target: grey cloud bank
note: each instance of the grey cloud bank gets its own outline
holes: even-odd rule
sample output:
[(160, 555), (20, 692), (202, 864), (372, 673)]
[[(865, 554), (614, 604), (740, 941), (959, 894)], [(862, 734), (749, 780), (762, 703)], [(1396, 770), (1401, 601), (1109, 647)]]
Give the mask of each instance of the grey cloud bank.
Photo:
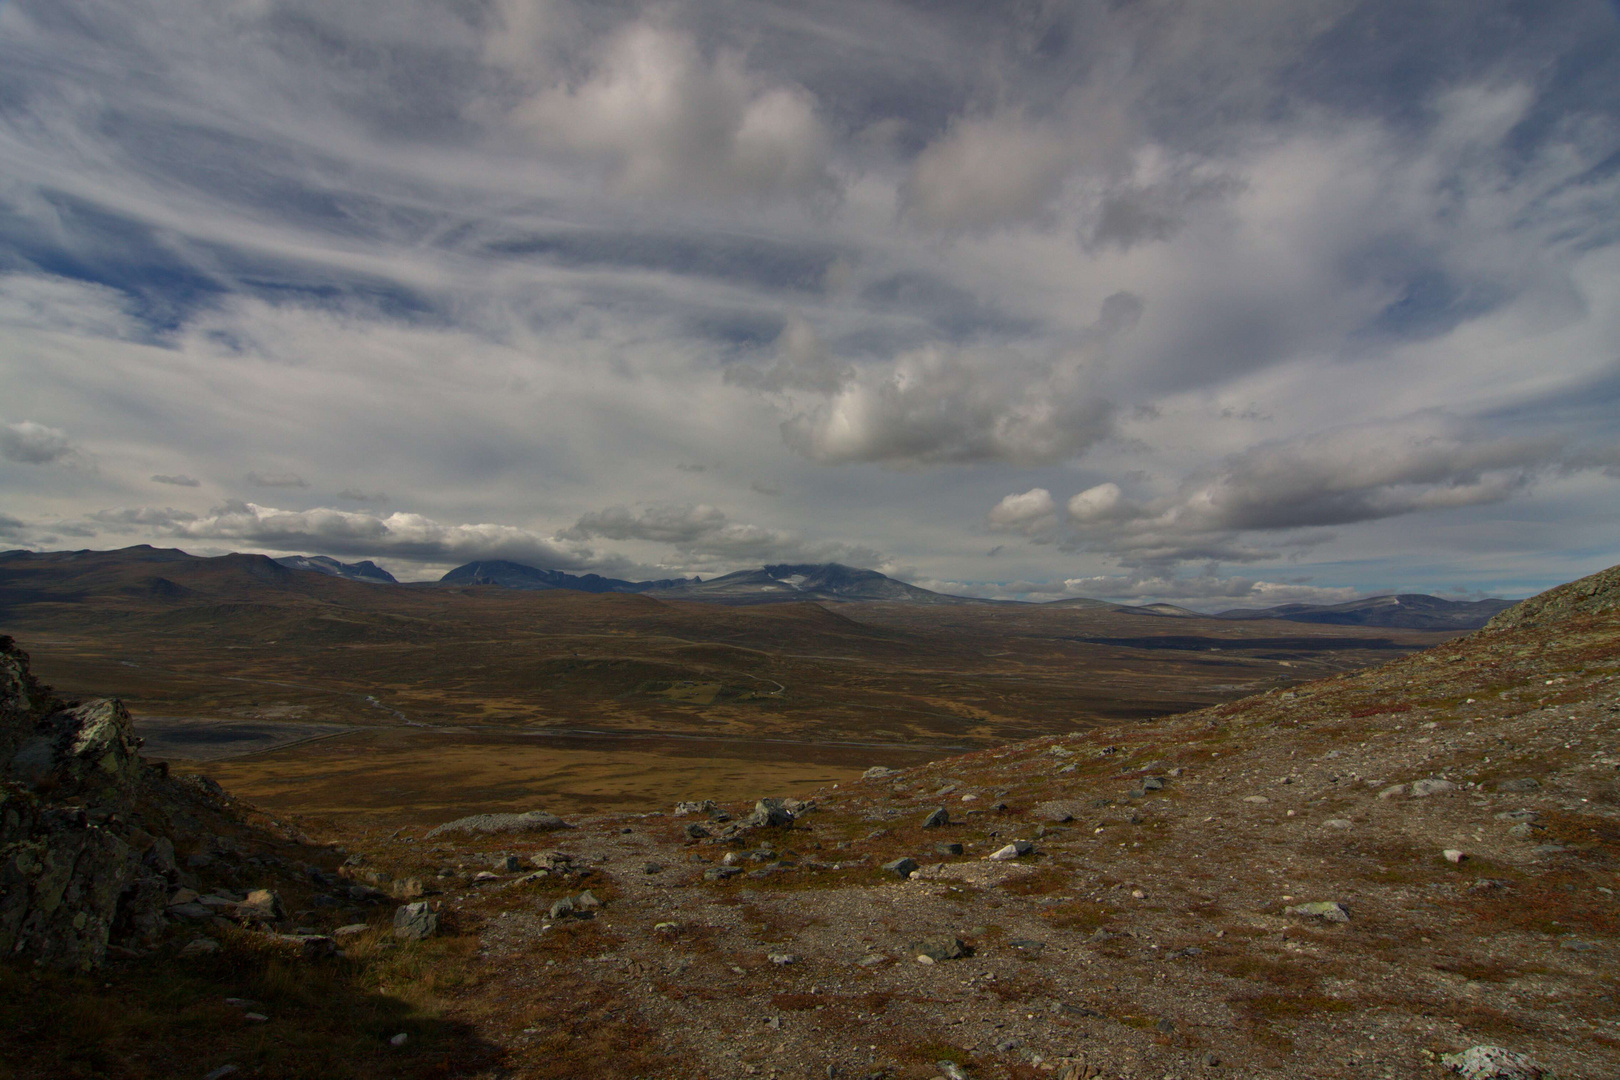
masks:
[(11, 2), (0, 21), (0, 530), (10, 545), (84, 547), (143, 541), (380, 559), (404, 578), (477, 557), (643, 578), (710, 574), (772, 561), (864, 564), (927, 587), (989, 595), (1276, 603), (1391, 591), (1519, 594), (1620, 561), (1620, 83), (1620, 28), (1612, 4), (1381, 2), (905, 5), (898, 3), (577, 4), (562, 0), (404, 0), (387, 8), (286, 1)]

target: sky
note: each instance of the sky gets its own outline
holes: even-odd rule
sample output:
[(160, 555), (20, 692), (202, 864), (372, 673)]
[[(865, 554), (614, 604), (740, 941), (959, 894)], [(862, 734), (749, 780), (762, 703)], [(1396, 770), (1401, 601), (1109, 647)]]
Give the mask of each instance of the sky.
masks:
[(1208, 0), (624, 3), (607, 0), (0, 0), (0, 547), (45, 550), (154, 546), (371, 559), (411, 581), (484, 557), (635, 579), (724, 573), (769, 563), (844, 562), (947, 592), (1003, 598), (1169, 600), (1207, 611), (1408, 591), (1517, 598), (1620, 561), (1620, 7), (1598, 0)]

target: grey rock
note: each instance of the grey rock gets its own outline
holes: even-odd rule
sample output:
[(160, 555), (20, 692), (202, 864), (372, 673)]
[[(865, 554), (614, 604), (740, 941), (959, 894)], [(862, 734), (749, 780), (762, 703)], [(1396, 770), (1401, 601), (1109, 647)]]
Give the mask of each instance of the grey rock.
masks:
[(1476, 1045), (1462, 1052), (1442, 1055), (1441, 1062), (1447, 1069), (1460, 1074), (1466, 1080), (1543, 1080), (1551, 1075), (1527, 1057), (1496, 1046)]
[(654, 875), (662, 873), (664, 869), (664, 865), (654, 862), (648, 862), (642, 867), (645, 874)]
[(1164, 788), (1164, 780), (1159, 777), (1147, 777), (1142, 781), (1141, 786), (1146, 792), (1158, 791)]
[(935, 845), (935, 849), (936, 853), (947, 856), (959, 856), (963, 855), (965, 850), (963, 844), (959, 842), (946, 842)]
[(757, 801), (753, 812), (738, 824), (743, 828), (790, 828), (794, 820), (794, 814), (788, 807), (785, 800), (778, 798), (764, 798)]
[(881, 766), (873, 766), (866, 770), (861, 777), (862, 780), (879, 780), (887, 778), (897, 774), (898, 770), (893, 769)]
[(969, 1074), (957, 1063), (947, 1060), (942, 1060), (935, 1063), (945, 1080), (970, 1080)]
[(710, 831), (700, 824), (693, 822), (686, 825), (684, 829), (685, 836), (690, 839), (703, 839), (711, 836)]
[(676, 803), (673, 813), (677, 816), (695, 813), (708, 814), (718, 809), (718, 805), (712, 798), (699, 801), (684, 801)]
[(562, 818), (542, 810), (533, 810), (521, 813), (495, 813), (471, 815), (445, 823), (431, 830), (425, 836), (425, 840), (452, 834), (496, 834), (560, 830), (571, 828)]
[(910, 873), (918, 869), (919, 865), (915, 860), (909, 857), (903, 857), (882, 865), (883, 870), (904, 879), (909, 877)]
[(508, 873), (516, 873), (523, 869), (524, 864), (521, 858), (515, 855), (504, 855), (498, 857), (494, 862), (493, 867), (497, 872)]
[(704, 879), (710, 881), (722, 881), (741, 874), (745, 871), (740, 866), (719, 866), (707, 869), (704, 873)]
[(797, 963), (798, 958), (792, 954), (776, 953), (768, 954), (769, 962), (777, 966), (787, 966)]
[(574, 906), (581, 911), (592, 911), (599, 910), (605, 905), (589, 890), (584, 890), (574, 900)]
[(301, 959), (312, 960), (334, 956), (337, 951), (336, 940), (331, 936), (316, 934), (296, 934), (271, 934), (271, 939), (278, 944), (295, 952)]
[(933, 809), (922, 822), (922, 828), (938, 828), (950, 825), (950, 818), (948, 812), (944, 807)]
[(180, 951), (181, 957), (190, 957), (215, 954), (219, 952), (221, 948), (220, 944), (212, 938), (198, 937), (187, 943)]
[(552, 902), (548, 910), (547, 915), (551, 920), (556, 921), (571, 917), (576, 913), (576, 906), (573, 899), (565, 897)]
[(1350, 921), (1349, 909), (1341, 902), (1323, 901), (1293, 905), (1285, 908), (1285, 914), (1318, 919), (1336, 923), (1346, 923)]
[(1427, 778), (1410, 784), (1409, 793), (1412, 798), (1421, 798), (1433, 795), (1450, 793), (1458, 790), (1458, 785), (1450, 781), (1437, 778)]
[(1008, 947), (1019, 951), (1029, 956), (1039, 956), (1046, 947), (1045, 943), (1037, 940), (1020, 938), (1011, 940), (1007, 942)]
[(1496, 785), (1495, 790), (1500, 793), (1523, 793), (1537, 790), (1542, 786), (1537, 779), (1530, 777), (1523, 777), (1504, 781)]
[(1495, 814), (1496, 819), (1519, 822), (1532, 821), (1539, 817), (1539, 813), (1533, 810), (1523, 808)]
[(1016, 859), (1033, 852), (1034, 846), (1031, 842), (1023, 840), (1015, 840), (987, 856), (988, 860), (1005, 861)]
[(431, 910), (426, 902), (416, 902), (400, 906), (396, 911), (393, 926), (394, 937), (404, 940), (422, 940), (437, 933), (439, 921), (438, 915)]
[(908, 946), (907, 955), (915, 957), (927, 957), (934, 962), (960, 958), (971, 955), (971, 949), (957, 937), (948, 934), (928, 937), (915, 942)]

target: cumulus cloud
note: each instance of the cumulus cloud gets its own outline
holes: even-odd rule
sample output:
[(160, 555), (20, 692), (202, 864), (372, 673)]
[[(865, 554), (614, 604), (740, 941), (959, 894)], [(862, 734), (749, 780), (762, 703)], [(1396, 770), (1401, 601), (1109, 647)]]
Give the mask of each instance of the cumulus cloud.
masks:
[[(1546, 475), (1603, 468), (1602, 455), (1574, 453), (1559, 439), (1494, 436), (1441, 416), (1425, 415), (1398, 422), (1348, 426), (1302, 437), (1264, 443), (1228, 456), (1216, 469), (1193, 476), (1173, 494), (1133, 501), (1112, 481), (1097, 485), (1071, 497), (1066, 508), (1072, 534), (1064, 541), (1067, 549), (1105, 552), (1132, 566), (1194, 561), (1256, 562), (1298, 551), (1330, 538), (1323, 528), (1499, 502), (1523, 493)], [(1292, 535), (1260, 545), (1242, 538), (1250, 533)]]
[(187, 475), (181, 474), (166, 475), (162, 474), (156, 474), (149, 477), (152, 482), (181, 487), (195, 488), (200, 486), (200, 481)]
[(1022, 222), (1038, 215), (1056, 196), (1076, 150), (1061, 132), (1030, 122), (1017, 113), (990, 116), (958, 119), (916, 157), (902, 193), (903, 206), (914, 219), (930, 227), (944, 229), (989, 229)]
[(26, 464), (48, 464), (66, 460), (75, 451), (65, 431), (26, 420), (0, 426), (0, 456), (11, 461)]
[(1069, 357), (1046, 361), (1009, 352), (990, 356), (982, 351), (931, 346), (901, 355), (888, 371), (864, 372), (835, 395), (785, 421), (781, 429), (787, 446), (809, 458), (828, 463), (874, 462), (898, 466), (967, 462), (1052, 463), (1075, 456), (1110, 432), (1113, 406), (1093, 392), (1084, 361)]
[(607, 41), (586, 79), (573, 85), (554, 85), (525, 104), (516, 115), (543, 140), (606, 159), (621, 190), (634, 195), (691, 194), (715, 197), (818, 192), (834, 186), (826, 164), (828, 136), (816, 114), (816, 100), (804, 87), (772, 81), (748, 68), (741, 53), (724, 49), (707, 59), (692, 34), (640, 20), (617, 31)]
[(1058, 522), (1055, 504), (1049, 491), (1043, 488), (1035, 488), (1026, 492), (1006, 496), (989, 512), (988, 519), (992, 527), (999, 530), (1014, 531), (1039, 539), (1049, 539)]
[(573, 540), (606, 539), (622, 541), (634, 540), (673, 545), (685, 566), (713, 565), (733, 569), (742, 564), (839, 562), (868, 568), (886, 562), (881, 553), (868, 547), (829, 540), (810, 539), (795, 531), (771, 529), (730, 520), (724, 512), (710, 505), (658, 505), (636, 511), (622, 505), (583, 515), (573, 526), (558, 533), (559, 538)]

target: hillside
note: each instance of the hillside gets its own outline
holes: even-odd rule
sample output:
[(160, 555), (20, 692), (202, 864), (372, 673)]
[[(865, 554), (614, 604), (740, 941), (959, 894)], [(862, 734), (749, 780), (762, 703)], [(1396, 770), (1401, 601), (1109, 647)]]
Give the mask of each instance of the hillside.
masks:
[[(1445, 1077), (1449, 1060), (1474, 1077), (1600, 1077), (1620, 1072), (1619, 1010), (1610, 973), (1619, 957), (1620, 567), (1525, 602), (1485, 630), (1356, 674), (1323, 679), (1166, 719), (1002, 745), (752, 807), (725, 800), (652, 814), (571, 814), (565, 831), (488, 833), (430, 830), (442, 817), (386, 834), (328, 828), (355, 853), (346, 872), (401, 897), (421, 893), (440, 921), (425, 941), (395, 938), (392, 901), (366, 907), (339, 884), (301, 915), (317, 930), (359, 920), (340, 961), (309, 960), (313, 971), (369, 972), (417, 1010), (399, 1047), (374, 1023), (338, 1069), (357, 1074), (388, 1061), (400, 1075), (579, 1077), (1297, 1077)], [(235, 1064), (247, 1075), (287, 1075), (315, 1050), (298, 1032), (314, 1002), (285, 989), (263, 990), (262, 1022), (225, 1008), (215, 1029), (194, 1038), (199, 1069)], [(151, 954), (119, 960), (82, 991), (110, 1004), (148, 983), (199, 930), (229, 950), (252, 949), (253, 933), (232, 923), (175, 930)], [(0, 1039), (20, 1075), (75, 1075), (62, 1043)], [(470, 1038), (484, 1056), (452, 1052)]]

